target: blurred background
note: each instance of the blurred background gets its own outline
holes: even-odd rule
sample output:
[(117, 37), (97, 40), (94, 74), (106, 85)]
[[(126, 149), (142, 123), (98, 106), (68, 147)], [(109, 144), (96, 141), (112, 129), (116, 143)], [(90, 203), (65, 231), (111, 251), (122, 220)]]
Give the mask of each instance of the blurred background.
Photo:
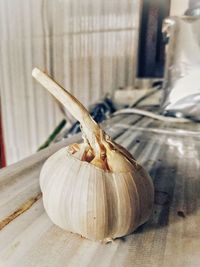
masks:
[(137, 99), (149, 90), (156, 84), (162, 84), (165, 73), (166, 60), (165, 47), (168, 41), (167, 33), (163, 34), (163, 20), (170, 16), (183, 16), (198, 6), (199, 1), (189, 0), (97, 0), (93, 1), (89, 0), (82, 1), (72, 0), (0, 0), (0, 90), (1, 105), (0, 144), (0, 161), (1, 167), (18, 161), (32, 154), (38, 150), (51, 135), (51, 140), (55, 140), (57, 134), (64, 125), (66, 131), (61, 136), (68, 136), (67, 133), (73, 132), (76, 127), (73, 120), (58, 102), (54, 99), (33, 80), (31, 73), (33, 68), (37, 67), (45, 71), (64, 87), (72, 93), (85, 105), (93, 111), (97, 111), (100, 122), (105, 118), (102, 111), (111, 112), (122, 106), (126, 106), (131, 99)]

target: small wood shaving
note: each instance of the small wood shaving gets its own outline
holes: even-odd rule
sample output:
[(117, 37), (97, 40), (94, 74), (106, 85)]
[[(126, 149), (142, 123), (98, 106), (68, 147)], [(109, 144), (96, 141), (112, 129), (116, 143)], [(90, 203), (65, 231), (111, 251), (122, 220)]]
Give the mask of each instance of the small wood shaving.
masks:
[(2, 230), (2, 229), (16, 218), (29, 209), (35, 202), (41, 198), (42, 194), (43, 193), (39, 193), (36, 197), (33, 197), (31, 198), (20, 206), (19, 208), (7, 217), (0, 222), (0, 230)]

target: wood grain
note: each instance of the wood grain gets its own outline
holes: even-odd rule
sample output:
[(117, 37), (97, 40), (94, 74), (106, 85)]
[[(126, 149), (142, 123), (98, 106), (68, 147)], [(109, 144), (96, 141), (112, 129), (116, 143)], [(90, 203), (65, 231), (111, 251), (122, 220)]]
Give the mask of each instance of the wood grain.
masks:
[[(166, 123), (131, 115), (125, 116), (121, 115), (107, 121), (106, 131), (118, 142), (126, 147), (148, 170), (153, 178), (156, 191), (156, 195), (153, 215), (148, 223), (142, 226), (134, 233), (124, 238), (105, 245), (98, 242), (93, 242), (71, 233), (62, 230), (51, 223), (44, 211), (41, 199), (36, 202), (33, 206), (14, 220), (0, 231), (0, 266), (5, 267), (33, 267), (37, 266), (60, 267), (97, 267), (142, 267), (172, 267), (180, 267), (184, 266), (195, 267), (200, 265), (200, 257), (199, 253), (200, 241), (199, 231), (200, 215), (200, 179), (199, 175), (200, 169), (199, 153), (200, 149), (200, 138), (197, 134), (200, 130), (200, 126), (196, 124), (173, 125)], [(10, 167), (0, 174), (0, 196), (3, 191), (9, 192), (9, 188), (13, 185), (13, 193), (17, 185), (23, 184), (23, 175), (27, 177), (26, 184), (30, 186), (33, 176), (38, 181), (39, 173), (45, 157), (59, 148), (50, 151), (49, 148), (39, 153), (41, 160), (36, 161), (37, 155), (33, 156), (33, 165), (29, 157), (29, 172), (23, 170), (26, 166), (26, 160), (21, 162), (19, 172), (15, 169), (15, 173)], [(4, 208), (15, 206), (15, 195), (0, 206), (0, 215), (3, 215)], [(119, 128), (119, 124), (131, 125), (130, 129)], [(32, 191), (27, 191), (27, 200), (32, 195)], [(188, 131), (187, 135), (180, 134), (180, 130)], [(6, 182), (5, 173), (9, 178), (5, 189)], [(179, 216), (181, 210), (185, 216)], [(156, 129), (162, 130), (156, 134)], [(18, 192), (19, 197), (24, 195)], [(13, 174), (9, 177), (9, 171)], [(21, 192), (25, 190), (23, 185)], [(67, 145), (63, 143), (58, 146)], [(150, 129), (146, 133), (145, 129)]]

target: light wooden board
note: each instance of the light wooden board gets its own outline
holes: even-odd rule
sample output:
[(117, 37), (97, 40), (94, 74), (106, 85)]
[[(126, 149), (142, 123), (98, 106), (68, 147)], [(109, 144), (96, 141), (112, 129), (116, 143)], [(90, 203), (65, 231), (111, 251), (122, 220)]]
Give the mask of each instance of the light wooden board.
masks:
[[(154, 181), (155, 189), (155, 205), (153, 214), (149, 222), (142, 226), (133, 234), (105, 245), (98, 242), (93, 242), (63, 230), (52, 224), (44, 211), (41, 198), (37, 201), (26, 211), (12, 221), (0, 231), (0, 267), (7, 267), (45, 267), (89, 267), (166, 267), (195, 267), (200, 266), (200, 234), (199, 230), (200, 220), (200, 134), (199, 136), (200, 126), (196, 124), (189, 124), (185, 125), (161, 123), (153, 120), (131, 115), (124, 116), (120, 115), (109, 120), (104, 125), (109, 133), (114, 136), (115, 140), (126, 147), (149, 171)], [(32, 197), (39, 192), (38, 181), (39, 173), (44, 160), (59, 148), (80, 138), (80, 136), (55, 145), (27, 159), (0, 172), (0, 214), (1, 220), (25, 201)]]

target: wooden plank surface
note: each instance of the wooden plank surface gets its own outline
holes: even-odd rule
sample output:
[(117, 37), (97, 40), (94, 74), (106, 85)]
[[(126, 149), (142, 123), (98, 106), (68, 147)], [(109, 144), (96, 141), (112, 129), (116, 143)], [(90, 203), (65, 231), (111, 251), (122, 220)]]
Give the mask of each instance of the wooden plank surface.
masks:
[[(44, 211), (41, 198), (34, 203), (29, 209), (13, 220), (0, 231), (0, 267), (28, 267), (34, 266), (63, 267), (67, 266), (74, 267), (123, 267), (129, 267), (133, 266), (140, 267), (172, 267), (195, 267), (200, 266), (200, 234), (199, 230), (200, 220), (200, 138), (199, 134), (200, 128), (199, 124), (169, 124), (131, 115), (120, 115), (107, 121), (107, 131), (114, 137), (116, 141), (125, 146), (146, 168), (150, 173), (153, 179), (155, 187), (155, 202), (154, 211), (149, 222), (142, 226), (129, 236), (116, 240), (112, 243), (104, 244), (84, 239), (78, 235), (67, 232), (52, 224)], [(23, 161), (0, 172), (0, 221), (22, 204), (39, 192), (38, 178), (42, 164), (47, 157), (61, 147), (81, 137), (73, 137), (73, 140), (67, 140), (43, 151)]]

